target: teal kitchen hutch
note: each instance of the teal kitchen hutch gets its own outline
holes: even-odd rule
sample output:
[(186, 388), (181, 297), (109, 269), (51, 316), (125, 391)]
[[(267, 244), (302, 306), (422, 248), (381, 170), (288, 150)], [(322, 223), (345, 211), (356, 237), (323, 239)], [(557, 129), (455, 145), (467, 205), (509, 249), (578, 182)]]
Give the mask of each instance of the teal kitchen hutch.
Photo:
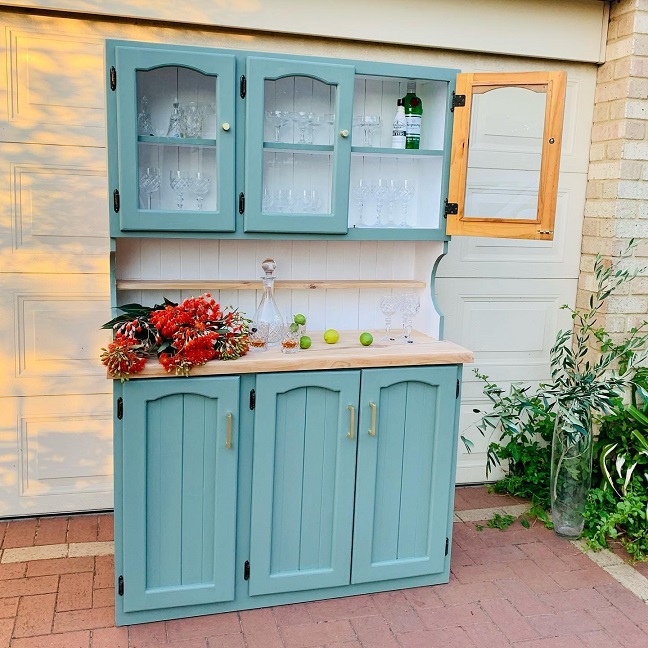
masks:
[[(473, 357), (466, 349), (420, 335), (416, 345), (357, 345), (357, 333), (345, 333), (337, 346), (314, 342), (312, 349), (285, 357), (275, 349), (227, 362), (211, 362), (185, 378), (167, 377), (161, 369), (148, 369), (127, 383), (114, 382), (116, 622), (127, 624), (448, 582), (461, 367)], [(453, 114), (471, 105), (472, 92), (506, 86), (505, 75), (460, 75), (453, 70), (114, 41), (107, 45), (108, 150), (114, 307), (123, 303), (116, 250), (127, 239), (315, 240), (442, 242), (447, 240), (446, 217), (478, 222), (496, 235), (504, 220), (508, 236), (551, 238), (551, 223), (513, 214), (507, 218), (472, 218), (463, 192), (453, 193), (452, 173), (465, 181), (467, 133), (451, 168)], [(547, 103), (544, 133), (550, 134), (531, 170), (540, 194), (550, 197), (558, 166), (547, 163), (561, 137), (554, 116), (564, 77), (535, 75), (529, 82)], [(419, 150), (391, 149), (391, 122), (396, 104), (413, 78), (425, 109)], [(373, 197), (358, 198), (357, 185), (387, 177), (413, 177), (418, 189), (399, 209), (388, 199), (376, 203), (375, 213), (365, 208)], [(373, 114), (391, 115), (369, 129), (357, 118)], [(471, 77), (460, 94), (455, 84), (462, 76)]]

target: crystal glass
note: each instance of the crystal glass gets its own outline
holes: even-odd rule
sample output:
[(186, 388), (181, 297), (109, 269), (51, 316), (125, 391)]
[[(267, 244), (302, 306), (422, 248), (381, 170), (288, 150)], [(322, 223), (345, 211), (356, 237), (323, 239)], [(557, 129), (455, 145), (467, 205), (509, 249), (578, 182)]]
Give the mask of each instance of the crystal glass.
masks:
[(394, 227), (395, 225), (393, 218), (394, 213), (395, 203), (399, 200), (401, 189), (401, 185), (400, 181), (392, 179), (386, 180), (386, 191), (385, 200), (388, 205), (388, 222), (384, 225), (387, 227)]
[(169, 125), (167, 131), (167, 137), (178, 138), (184, 137), (185, 128), (184, 115), (176, 98), (174, 102), (171, 114), (169, 120)]
[(366, 225), (363, 221), (363, 211), (364, 205), (371, 195), (373, 189), (371, 184), (364, 179), (360, 179), (357, 184), (351, 186), (351, 193), (352, 199), (358, 203), (358, 218), (356, 223), (356, 227), (363, 227)]
[(276, 202), (274, 192), (267, 187), (263, 189), (262, 202), (262, 212), (266, 213), (272, 211), (274, 206)]
[(142, 96), (141, 103), (141, 109), (138, 115), (138, 135), (142, 135), (149, 136), (154, 135), (154, 130), (151, 116), (148, 110), (148, 100), (146, 96)]
[(376, 226), (380, 227), (383, 226), (382, 215), (384, 207), (389, 201), (388, 199), (391, 191), (390, 185), (390, 181), (386, 179), (379, 179), (374, 187), (374, 191), (376, 202), (376, 207), (377, 217)]
[(413, 343), (411, 336), (413, 318), (417, 315), (420, 309), (420, 303), (419, 296), (414, 293), (403, 293), (400, 298), (400, 308), (403, 318), (403, 333), (401, 336), (402, 343)]
[[(330, 114), (314, 115), (308, 126), (308, 135), (309, 143), (313, 143), (314, 134), (314, 130), (322, 126), (327, 126), (329, 129), (335, 122), (335, 114), (329, 113)], [(326, 133), (324, 137), (326, 143), (330, 143), (330, 133)]]
[(273, 274), (277, 264), (271, 259), (266, 259), (262, 262), (261, 266), (265, 274), (262, 278), (263, 284), (263, 294), (260, 302), (257, 308), (253, 321), (258, 323), (265, 322), (269, 323), (268, 341), (268, 345), (275, 345), (279, 343), (283, 336), (284, 330), (284, 321), (280, 311), (276, 303), (274, 295), (274, 284), (275, 278)]
[(321, 199), (317, 190), (307, 189), (298, 192), (297, 210), (304, 213), (314, 213), (321, 207)]
[(279, 212), (284, 213), (290, 213), (294, 212), (295, 202), (296, 202), (295, 191), (289, 188), (282, 188), (278, 190), (277, 197), (277, 208)]
[(290, 117), (298, 127), (300, 132), (300, 137), (297, 143), (302, 144), (312, 143), (312, 138), (310, 143), (306, 138), (307, 131), (311, 133), (310, 128), (310, 124), (315, 120), (316, 116), (314, 113), (305, 111), (290, 112)]
[(283, 333), (280, 343), (282, 353), (290, 354), (298, 352), (300, 349), (300, 333), (297, 326), (297, 330), (292, 330), (290, 326), (284, 326)]
[(198, 172), (190, 178), (190, 189), (196, 196), (198, 210), (203, 210), (203, 202), (205, 195), (209, 194), (210, 186), (210, 177), (202, 172)]
[(183, 112), (185, 129), (184, 133), (187, 138), (198, 138), (202, 137), (203, 121), (203, 109), (194, 102), (189, 102), (184, 108)]
[(287, 111), (276, 110), (274, 111), (265, 111), (265, 119), (269, 125), (275, 129), (275, 142), (280, 142), (281, 129), (290, 121), (290, 115)]
[(267, 351), (267, 346), (270, 326), (269, 322), (251, 322), (249, 329), (248, 340), (250, 351)]
[(177, 170), (170, 170), (170, 184), (171, 188), (177, 196), (178, 200), (177, 204), (178, 210), (182, 209), (183, 205), (184, 194), (185, 194), (190, 185), (190, 179), (184, 172)]
[(394, 341), (395, 339), (391, 334), (391, 326), (392, 318), (398, 309), (400, 301), (399, 296), (390, 294), (382, 295), (380, 302), (380, 309), (385, 317), (385, 334), (382, 339), (384, 341)]
[(140, 170), (139, 183), (140, 190), (144, 191), (147, 195), (147, 209), (151, 210), (151, 194), (159, 190), (160, 186), (160, 169), (153, 167), (147, 167)]
[(409, 227), (407, 220), (409, 203), (414, 197), (416, 190), (416, 186), (413, 180), (406, 179), (402, 181), (399, 192), (398, 197), (401, 207), (401, 217), (398, 226), (401, 227)]
[(375, 132), (379, 130), (381, 125), (381, 117), (377, 115), (364, 115), (355, 117), (353, 121), (353, 125), (361, 129), (363, 133), (363, 146), (368, 147), (373, 147), (373, 139)]

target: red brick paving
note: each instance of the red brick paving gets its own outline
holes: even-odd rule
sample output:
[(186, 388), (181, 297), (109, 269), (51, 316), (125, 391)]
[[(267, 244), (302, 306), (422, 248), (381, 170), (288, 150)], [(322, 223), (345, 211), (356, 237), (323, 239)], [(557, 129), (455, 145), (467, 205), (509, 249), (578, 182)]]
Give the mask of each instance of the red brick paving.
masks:
[[(648, 605), (611, 578), (570, 543), (537, 524), (526, 530), (516, 523), (506, 531), (486, 528), (479, 532), (474, 523), (455, 523), (450, 584), (164, 622), (114, 628), (113, 556), (53, 559), (0, 565), (0, 648), (140, 648), (159, 646), (182, 648), (498, 648), (648, 648)], [(66, 518), (0, 522), (0, 539), (7, 548), (53, 543), (105, 541), (113, 539), (112, 515), (91, 515)], [(458, 507), (464, 509), (501, 506), (517, 503), (514, 498), (489, 494), (484, 487), (457, 490)]]

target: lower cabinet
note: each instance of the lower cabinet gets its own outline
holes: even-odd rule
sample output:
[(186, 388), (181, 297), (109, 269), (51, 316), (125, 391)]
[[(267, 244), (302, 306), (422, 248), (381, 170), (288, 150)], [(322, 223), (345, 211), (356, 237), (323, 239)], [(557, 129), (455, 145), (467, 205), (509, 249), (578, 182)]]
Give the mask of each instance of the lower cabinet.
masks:
[(457, 429), (459, 365), (446, 365), (163, 379), (135, 380), (116, 386), (115, 476), (117, 623), (125, 624), (440, 583), (448, 580)]

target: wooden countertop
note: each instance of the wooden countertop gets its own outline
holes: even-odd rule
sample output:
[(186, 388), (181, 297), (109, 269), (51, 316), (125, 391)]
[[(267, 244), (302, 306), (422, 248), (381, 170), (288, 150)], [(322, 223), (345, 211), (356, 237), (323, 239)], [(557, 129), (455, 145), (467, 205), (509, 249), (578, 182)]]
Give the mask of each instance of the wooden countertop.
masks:
[[(372, 345), (365, 347), (360, 344), (359, 336), (362, 331), (340, 331), (340, 340), (334, 344), (328, 344), (323, 341), (323, 331), (306, 331), (312, 341), (311, 348), (291, 354), (282, 353), (279, 346), (270, 347), (264, 352), (249, 351), (246, 355), (235, 360), (221, 361), (212, 361), (191, 370), (191, 376), (223, 375), (314, 370), (457, 364), (473, 362), (473, 352), (451, 342), (437, 340), (413, 330), (414, 343), (404, 344), (398, 341), (388, 343), (380, 340), (385, 331), (370, 331), (374, 337)], [(143, 371), (132, 376), (131, 379), (172, 377), (176, 375), (167, 373), (157, 361), (149, 359)]]

